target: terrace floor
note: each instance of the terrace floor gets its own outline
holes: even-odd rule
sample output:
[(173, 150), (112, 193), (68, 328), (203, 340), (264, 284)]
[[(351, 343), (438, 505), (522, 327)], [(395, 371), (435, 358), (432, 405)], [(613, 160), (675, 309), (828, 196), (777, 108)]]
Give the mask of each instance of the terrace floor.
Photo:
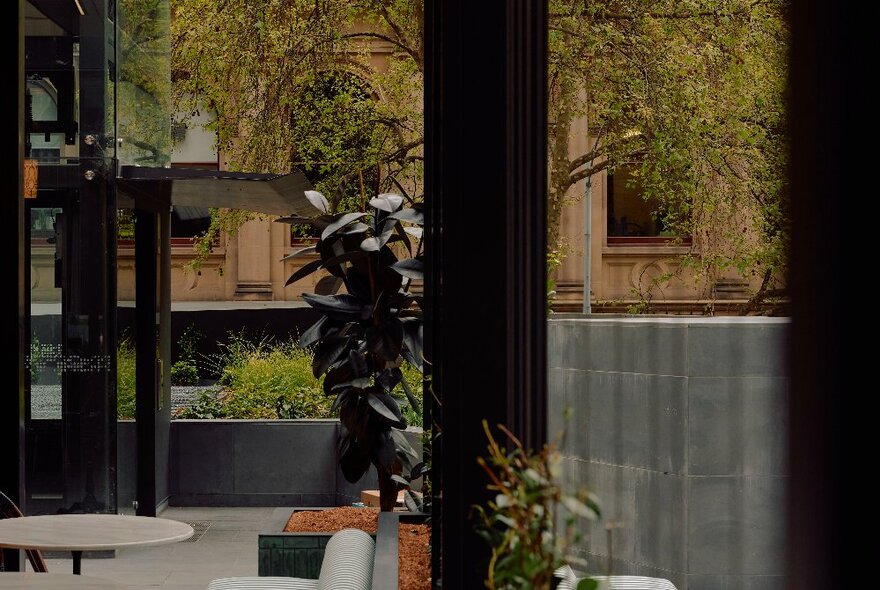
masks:
[[(179, 590), (205, 590), (210, 581), (219, 577), (257, 575), (257, 536), (271, 516), (273, 508), (201, 508), (169, 507), (159, 517), (191, 523), (196, 531), (192, 538), (185, 542), (154, 547), (128, 549), (117, 551), (115, 558), (83, 559), (82, 573), (115, 581), (129, 590), (142, 590), (160, 588)], [(71, 559), (47, 558), (50, 572), (66, 573), (71, 571)]]

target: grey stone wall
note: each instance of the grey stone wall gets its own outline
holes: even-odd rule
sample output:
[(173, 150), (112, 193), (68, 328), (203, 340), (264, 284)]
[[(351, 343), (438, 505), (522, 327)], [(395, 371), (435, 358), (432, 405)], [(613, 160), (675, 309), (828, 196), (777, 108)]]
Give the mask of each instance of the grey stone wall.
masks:
[[(591, 571), (605, 572), (610, 556), (614, 573), (649, 575), (670, 579), (681, 590), (769, 590), (783, 587), (784, 527), (784, 496), (786, 476), (787, 383), (784, 357), (788, 320), (772, 318), (675, 318), (591, 317), (558, 315), (549, 321), (549, 397), (550, 433), (567, 432), (562, 446), (566, 484), (585, 484), (598, 494), (603, 508), (603, 522), (595, 524), (582, 523), (587, 534), (576, 551), (589, 561)], [(610, 548), (605, 525), (615, 523)]]

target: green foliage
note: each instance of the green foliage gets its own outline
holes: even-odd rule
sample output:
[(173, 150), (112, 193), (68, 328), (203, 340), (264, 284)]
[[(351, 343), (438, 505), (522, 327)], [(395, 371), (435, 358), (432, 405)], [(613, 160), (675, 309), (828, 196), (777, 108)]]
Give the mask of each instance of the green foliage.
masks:
[(525, 449), (518, 439), (503, 426), (497, 426), (512, 444), (511, 450), (501, 446), (492, 435), (487, 423), (482, 421), (488, 441), (488, 458), (478, 457), (477, 461), (487, 474), (491, 483), (486, 487), (497, 494), (487, 507), (475, 506), (474, 512), (477, 519), (478, 533), (486, 539), (492, 549), (486, 583), (486, 588), (502, 590), (524, 589), (549, 590), (556, 569), (566, 564), (566, 549), (579, 538), (575, 525), (578, 518), (596, 519), (600, 515), (596, 499), (585, 491), (573, 496), (566, 494), (557, 482), (560, 475), (561, 456), (552, 445), (547, 445), (539, 452)]
[[(422, 2), (382, 2), (330, 0), (318, 6), (308, 0), (265, 0), (258, 3), (218, 3), (212, 0), (176, 0), (173, 24), (172, 64), (177, 111), (190, 114), (209, 104), (217, 117), (211, 128), (217, 132), (218, 144), (232, 169), (280, 173), (302, 170), (321, 192), (330, 196), (333, 211), (364, 209), (366, 199), (392, 189), (417, 201), (422, 199)], [(233, 234), (249, 214), (214, 209), (211, 228), (196, 244), (196, 259), (189, 267), (195, 271), (224, 232)], [(374, 69), (370, 48), (390, 42), (394, 49), (386, 65)]]
[[(681, 268), (692, 269), (697, 279), (714, 277), (731, 268), (746, 276), (785, 276), (789, 236), (789, 210), (785, 171), (788, 146), (784, 95), (789, 34), (786, 23), (789, 0), (592, 1), (549, 0), (549, 158), (548, 249), (558, 250), (561, 216), (574, 185), (604, 171), (627, 165), (644, 190), (644, 197), (657, 199), (666, 234), (694, 238)], [(206, 103), (216, 109), (219, 143), (235, 168), (280, 172), (299, 168), (314, 176), (319, 191), (331, 196), (332, 211), (355, 210), (356, 193), (400, 192), (418, 201), (422, 194), (423, 1), (419, 0), (387, 1), (329, 0), (318, 7), (308, 0), (267, 0), (257, 3), (218, 3), (211, 0), (177, 0), (173, 28), (173, 65), (179, 109), (187, 113)], [(584, 117), (589, 121), (590, 140), (582, 153), (571, 153), (576, 123)], [(394, 54), (379, 67), (371, 58), (372, 43), (390, 43)], [(374, 191), (369, 180), (379, 169), (382, 184)]]
[[(787, 262), (789, 216), (786, 181), (787, 133), (784, 94), (787, 75), (788, 30), (786, 23), (787, 0), (756, 2), (749, 0), (709, 0), (641, 2), (550, 0), (550, 151), (551, 155), (550, 246), (556, 238), (566, 190), (576, 182), (604, 170), (626, 165), (643, 188), (645, 197), (657, 198), (667, 234), (693, 237), (693, 246), (684, 263), (699, 277), (711, 278), (733, 267), (744, 275), (784, 274)], [(587, 151), (573, 158), (568, 151), (574, 120), (585, 115), (589, 121), (591, 141)]]
[(197, 385), (199, 382), (199, 377), (198, 370), (195, 364), (181, 360), (173, 364), (171, 368), (171, 384), (177, 386), (186, 386)]
[(320, 381), (314, 378), (311, 371), (311, 358), (308, 352), (297, 348), (292, 341), (275, 345), (266, 339), (254, 342), (241, 335), (231, 335), (220, 356), (213, 361), (220, 369), (221, 376), (218, 383), (223, 389), (214, 396), (222, 406), (222, 413), (213, 417), (245, 419), (302, 418), (330, 418), (332, 401), (323, 394)]
[(171, 141), (171, 122), (168, 116), (171, 100), (170, 52), (171, 48), (170, 29), (170, 0), (119, 0), (116, 5), (116, 57), (118, 65), (118, 78), (116, 86), (116, 110), (117, 132), (122, 141), (115, 153), (124, 163), (164, 167), (170, 163)]
[(136, 354), (134, 345), (127, 336), (122, 336), (119, 341), (117, 349), (117, 419), (134, 419), (136, 404)]

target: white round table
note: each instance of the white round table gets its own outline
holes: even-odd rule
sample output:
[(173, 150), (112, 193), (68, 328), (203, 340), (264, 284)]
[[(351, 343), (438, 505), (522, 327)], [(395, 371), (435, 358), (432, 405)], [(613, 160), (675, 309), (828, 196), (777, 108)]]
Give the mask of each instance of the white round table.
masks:
[(67, 574), (37, 573), (30, 572), (0, 572), (0, 590), (62, 589), (75, 590), (122, 590), (122, 586), (112, 581), (96, 577)]
[(106, 514), (60, 514), (22, 517), (0, 520), (0, 547), (28, 549), (72, 551), (73, 559), (73, 574), (81, 573), (82, 551), (104, 550), (161, 545), (182, 541), (192, 536), (194, 530), (186, 523), (160, 518)]

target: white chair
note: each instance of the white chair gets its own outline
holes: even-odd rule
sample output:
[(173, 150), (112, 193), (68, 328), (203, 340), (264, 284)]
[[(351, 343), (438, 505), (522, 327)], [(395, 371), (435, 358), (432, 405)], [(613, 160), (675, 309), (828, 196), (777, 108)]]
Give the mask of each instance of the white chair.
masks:
[(372, 577), (375, 549), (375, 542), (370, 535), (360, 529), (344, 529), (332, 535), (327, 544), (318, 580), (312, 580), (288, 577), (240, 577), (215, 579), (209, 585), (207, 590), (371, 590)]
[[(589, 576), (599, 582), (599, 590), (677, 590), (675, 586), (667, 579), (639, 576)], [(557, 569), (553, 574), (561, 580), (556, 590), (575, 590), (579, 581), (585, 578), (577, 576), (570, 566), (564, 566)]]

